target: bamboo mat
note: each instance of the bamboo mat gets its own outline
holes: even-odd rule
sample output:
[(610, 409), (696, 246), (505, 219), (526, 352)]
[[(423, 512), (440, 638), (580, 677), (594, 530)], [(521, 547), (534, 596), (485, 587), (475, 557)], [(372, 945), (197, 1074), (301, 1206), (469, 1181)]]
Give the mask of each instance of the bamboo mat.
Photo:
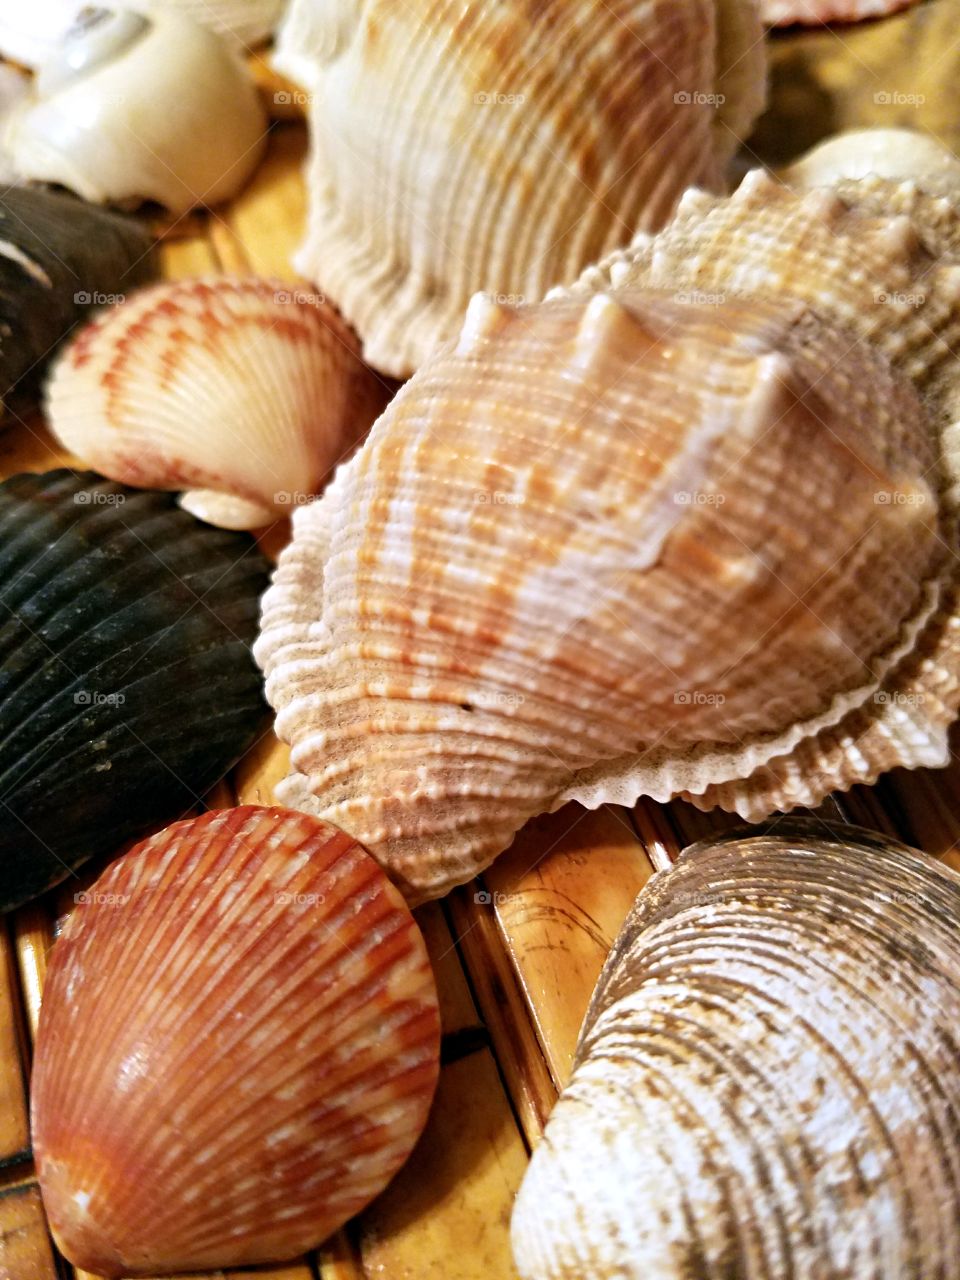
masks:
[[(286, 1266), (217, 1274), (266, 1280), (507, 1280), (515, 1275), (508, 1245), (513, 1197), (572, 1060), (578, 1028), (605, 957), (640, 887), (690, 842), (737, 824), (728, 814), (705, 815), (680, 802), (665, 806), (644, 802), (631, 811), (609, 807), (589, 813), (574, 805), (529, 823), (506, 854), (480, 880), (417, 912), (437, 974), (442, 1004), (444, 1065), (430, 1123), (411, 1159), (382, 1197), (315, 1256)], [(954, 88), (960, 25), (956, 0), (934, 0), (906, 16), (838, 36), (830, 31), (775, 40), (774, 107), (758, 130), (754, 152), (778, 160), (844, 123), (923, 123), (946, 140), (960, 144)], [(59, 1259), (48, 1236), (31, 1160), (26, 1099), (30, 1056), (47, 958), (58, 921), (101, 869), (98, 865), (13, 916), (0, 936), (0, 1280), (93, 1280)], [(306, 142), (301, 125), (276, 127), (266, 162), (248, 190), (226, 212), (194, 219), (163, 245), (163, 268), (168, 276), (253, 271), (292, 279), (288, 258), (301, 230), (305, 202), (299, 172)], [(874, 790), (859, 789), (824, 804), (816, 813), (828, 826), (843, 819), (885, 832), (940, 856), (960, 870), (960, 766), (955, 758), (943, 772), (888, 775)], [(204, 802), (208, 807), (271, 802), (273, 783), (285, 773), (286, 751), (269, 734)], [(0, 474), (74, 462), (53, 444), (38, 417), (0, 434)], [(901, 71), (905, 57), (914, 70), (928, 59), (932, 85), (908, 118), (872, 101), (877, 93), (920, 94)], [(276, 529), (266, 538), (271, 551), (283, 546), (284, 529)]]

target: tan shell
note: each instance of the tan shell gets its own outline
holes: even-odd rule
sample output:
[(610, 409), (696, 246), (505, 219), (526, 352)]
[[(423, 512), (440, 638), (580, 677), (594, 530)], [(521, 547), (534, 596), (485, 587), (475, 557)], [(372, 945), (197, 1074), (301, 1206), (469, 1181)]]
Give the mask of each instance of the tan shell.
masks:
[(47, 416), (54, 432), (70, 451), (110, 478), (149, 488), (186, 489), (181, 503), (198, 517), (232, 528), (255, 528), (278, 518), (319, 492), (334, 467), (351, 451), (386, 401), (381, 383), (361, 361), (357, 341), (335, 312), (321, 300), (283, 281), (215, 277), (164, 283), (136, 293), (127, 302), (103, 312), (76, 337), (56, 363), (47, 388)]
[(761, 12), (764, 22), (772, 26), (782, 26), (795, 24), (818, 25), (834, 22), (853, 22), (866, 19), (873, 19), (897, 12), (914, 4), (918, 0), (760, 0)]
[[(704, 293), (696, 267), (714, 260), (696, 245), (688, 253), (689, 286), (671, 293), (628, 289), (513, 309), (475, 298), (458, 345), (439, 354), (404, 388), (318, 503), (300, 511), (265, 604), (256, 651), (293, 767), (277, 797), (337, 822), (364, 842), (413, 900), (442, 893), (490, 862), (528, 817), (576, 798), (589, 806), (693, 792), (755, 816), (812, 799), (894, 763), (942, 763), (958, 690), (953, 644), (954, 504), (937, 469), (937, 414), (881, 350), (909, 332), (896, 309), (871, 302), (871, 287), (908, 288), (910, 266), (925, 273), (929, 318), (942, 329), (960, 313), (957, 271), (928, 257), (900, 223), (856, 218), (835, 196), (800, 199), (772, 182), (753, 180), (737, 198), (715, 204), (717, 276), (728, 222), (743, 275), (776, 281), (764, 298)], [(852, 313), (827, 321), (786, 280), (805, 265), (799, 250), (779, 268), (761, 233), (767, 211), (809, 251), (827, 287), (833, 271), (820, 263), (833, 238), (839, 255), (851, 236), (844, 284), (874, 322), (878, 344), (862, 341)], [(683, 220), (660, 237), (667, 248), (695, 220), (688, 204)], [(933, 351), (937, 332), (923, 328), (923, 344)]]
[(4, 141), (13, 169), (24, 179), (61, 184), (92, 202), (126, 206), (152, 199), (177, 216), (197, 205), (213, 205), (237, 193), (257, 166), (266, 141), (267, 121), (253, 81), (237, 51), (207, 27), (175, 9), (145, 6), (143, 14), (123, 6), (113, 10), (94, 9), (83, 27), (74, 28), (55, 53), (40, 66), (35, 92), (18, 105), (6, 123)]
[(763, 1280), (879, 1277), (933, 1280), (960, 1272), (960, 1056), (955, 1037), (960, 1018), (960, 878), (932, 859), (867, 832), (787, 821), (762, 834), (695, 846), (642, 892), (605, 967), (583, 1026), (573, 1071), (534, 1154), (516, 1202), (512, 1228), (514, 1254), (522, 1280)]
[(54, 948), (44, 994), (32, 1084), (32, 1130), (44, 1205), (58, 1245), (72, 1263), (99, 1275), (164, 1274), (289, 1259), (316, 1245), (375, 1196), (403, 1163), (423, 1128), (439, 1071), (439, 1022), (436, 991), (422, 937), (401, 899), (370, 858), (351, 838), (303, 814), (243, 806), (173, 825), (121, 858), (84, 894)]
[(460, 0), (435, 0), (411, 7), (386, 0), (333, 0), (320, 8), (309, 0), (296, 0), (280, 35), (276, 66), (310, 90), (309, 229), (296, 268), (332, 297), (361, 335), (368, 362), (390, 374), (407, 376), (442, 342), (456, 334), (471, 294), (482, 288), (513, 300), (537, 301), (550, 286), (571, 281), (586, 264), (628, 239), (634, 229), (661, 226), (688, 184), (721, 185), (726, 164), (764, 103), (764, 50), (754, 0), (632, 0), (615, 10), (602, 0), (480, 0), (466, 10)]

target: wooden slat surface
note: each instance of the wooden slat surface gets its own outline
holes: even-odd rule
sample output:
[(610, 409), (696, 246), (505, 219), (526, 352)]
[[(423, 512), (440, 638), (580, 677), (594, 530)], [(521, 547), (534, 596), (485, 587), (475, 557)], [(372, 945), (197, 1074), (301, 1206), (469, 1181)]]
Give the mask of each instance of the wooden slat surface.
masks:
[[(574, 804), (530, 822), (507, 853), (476, 882), (417, 912), (438, 979), (442, 1005), (443, 1059), (440, 1088), (430, 1123), (412, 1158), (383, 1196), (309, 1260), (252, 1272), (233, 1271), (237, 1280), (512, 1280), (508, 1227), (512, 1203), (528, 1158), (570, 1068), (580, 1023), (609, 947), (641, 886), (689, 844), (739, 826), (739, 819), (677, 802), (664, 807), (643, 800), (631, 811), (607, 807), (590, 814)], [(931, 0), (902, 17), (854, 30), (793, 34), (772, 42), (776, 72), (772, 106), (750, 149), (770, 161), (786, 159), (833, 128), (855, 123), (904, 123), (905, 116), (960, 143), (960, 115), (954, 105), (958, 0)], [(92, 866), (41, 902), (18, 911), (0, 945), (0, 1280), (97, 1280), (58, 1261), (48, 1238), (31, 1166), (26, 1123), (26, 1085), (31, 1037), (57, 922), (100, 869)], [(289, 258), (300, 234), (305, 204), (299, 169), (307, 146), (301, 125), (275, 126), (267, 159), (248, 190), (227, 209), (181, 222), (162, 245), (162, 268), (168, 276), (255, 271), (294, 280)], [(878, 786), (829, 801), (816, 812), (825, 823), (850, 820), (914, 842), (960, 868), (960, 767), (955, 759), (942, 773), (893, 774)], [(205, 804), (270, 803), (273, 786), (285, 773), (288, 751), (268, 732)], [(25, 415), (0, 437), (0, 470), (4, 474), (75, 462), (55, 446), (37, 415)], [(883, 92), (924, 95), (924, 102), (895, 113), (873, 98)], [(280, 550), (289, 532), (283, 521), (262, 539), (269, 553)], [(925, 57), (926, 89), (911, 82)]]

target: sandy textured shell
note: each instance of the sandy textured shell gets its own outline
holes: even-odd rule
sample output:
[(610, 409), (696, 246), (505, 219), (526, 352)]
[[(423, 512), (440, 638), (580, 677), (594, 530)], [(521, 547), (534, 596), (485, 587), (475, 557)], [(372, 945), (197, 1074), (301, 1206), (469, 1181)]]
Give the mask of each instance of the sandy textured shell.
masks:
[(47, 388), (47, 416), (56, 435), (73, 453), (110, 478), (146, 487), (190, 490), (181, 501), (195, 515), (232, 528), (257, 527), (288, 513), (292, 504), (308, 500), (369, 427), (385, 400), (381, 383), (361, 361), (355, 338), (331, 308), (291, 285), (275, 280), (217, 278), (162, 283), (97, 316), (74, 340), (57, 363)]
[(177, 508), (168, 495), (133, 491), (89, 473), (56, 472), (17, 475), (0, 485), (0, 795), (0, 910), (36, 895), (93, 855), (115, 852), (124, 840), (183, 814), (254, 741), (266, 714), (259, 676), (248, 650), (256, 630), (259, 596), (267, 582), (267, 565), (250, 537), (211, 529)]
[[(174, 9), (150, 9), (146, 30), (131, 38), (124, 10), (108, 11), (85, 30), (76, 30), (40, 68), (36, 93), (15, 109), (6, 125), (4, 142), (15, 170), (26, 179), (60, 184), (95, 203), (131, 205), (152, 199), (178, 215), (199, 204), (211, 205), (236, 194), (256, 167), (265, 143), (267, 121), (254, 83), (238, 53), (211, 30)], [(109, 46), (109, 31), (117, 31), (115, 49), (73, 73), (67, 69), (85, 48)]]
[(770, 26), (782, 26), (796, 24), (818, 25), (834, 22), (850, 22), (881, 17), (899, 11), (917, 2), (917, 0), (760, 0), (762, 19)]
[[(810, 742), (820, 729), (853, 714), (899, 713), (915, 757), (942, 763), (950, 711), (936, 700), (938, 671), (929, 675), (930, 707), (877, 704), (898, 664), (912, 658), (953, 580), (952, 525), (937, 518), (942, 496), (929, 413), (908, 379), (845, 325), (827, 326), (803, 300), (709, 298), (691, 292), (622, 291), (510, 309), (476, 297), (458, 345), (433, 358), (401, 392), (319, 502), (297, 513), (293, 538), (267, 595), (257, 647), (280, 737), (292, 744), (292, 773), (277, 797), (337, 822), (368, 846), (413, 899), (442, 893), (493, 859), (527, 818), (573, 798), (592, 805), (718, 787)], [(806, 779), (822, 795), (836, 779), (823, 766)], [(773, 809), (767, 795), (749, 807)]]
[(899, 183), (910, 181), (922, 183), (924, 190), (934, 195), (948, 197), (953, 203), (960, 204), (960, 161), (935, 138), (912, 129), (874, 127), (847, 131), (829, 138), (815, 147), (794, 164), (780, 171), (778, 175), (788, 186), (800, 190), (840, 184), (845, 180), (859, 181), (873, 176)]
[(158, 1274), (290, 1259), (317, 1244), (376, 1195), (404, 1162), (423, 1128), (439, 1070), (439, 1021), (435, 986), (421, 935), (399, 895), (366, 852), (348, 836), (303, 814), (242, 806), (175, 825), (141, 844), (113, 865), (81, 899), (54, 951), (45, 987), (32, 1082), (32, 1132), (45, 1208), (59, 1246), (72, 1262), (99, 1275)]
[(0, 401), (23, 379), (36, 383), (59, 343), (99, 301), (152, 278), (156, 269), (149, 232), (132, 219), (87, 205), (66, 194), (37, 190), (9, 188), (0, 197)]
[[(85, 5), (84, 0), (0, 0), (0, 52), (5, 57), (34, 68), (39, 66), (55, 51)], [(286, 6), (286, 0), (141, 0), (141, 3), (114, 5), (128, 8), (179, 9), (240, 45), (253, 45), (263, 40), (274, 30)]]
[(728, 1280), (820, 1280), (824, 1277), (951, 1278), (960, 1273), (960, 1049), (960, 878), (934, 860), (867, 832), (786, 822), (765, 833), (692, 849), (642, 893), (608, 961), (584, 1024), (573, 1070), (521, 1186), (513, 1218), (513, 1249), (522, 1280)]
[(438, 0), (402, 7), (389, 0), (334, 0), (320, 9), (309, 0), (296, 0), (279, 39), (278, 67), (310, 88), (309, 235), (295, 265), (334, 299), (361, 335), (369, 363), (391, 374), (409, 375), (442, 341), (455, 336), (470, 297), (478, 288), (533, 302), (554, 284), (572, 281), (584, 265), (628, 239), (634, 229), (662, 225), (687, 184), (720, 185), (726, 163), (763, 105), (764, 53), (754, 0), (633, 0), (615, 10), (601, 0), (481, 0), (465, 9), (460, 0)]

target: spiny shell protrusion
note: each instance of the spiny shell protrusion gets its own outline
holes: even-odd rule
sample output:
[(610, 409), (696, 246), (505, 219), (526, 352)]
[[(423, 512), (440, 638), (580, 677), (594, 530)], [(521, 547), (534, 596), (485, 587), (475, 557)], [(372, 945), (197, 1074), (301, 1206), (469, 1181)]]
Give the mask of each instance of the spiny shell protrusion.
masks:
[(960, 1056), (954, 1035), (960, 1016), (960, 878), (941, 864), (892, 841), (850, 827), (827, 833), (822, 823), (779, 821), (766, 832), (702, 842), (644, 888), (607, 962), (582, 1028), (573, 1071), (528, 1167), (511, 1223), (514, 1253), (522, 1280), (684, 1280), (692, 1274), (707, 1280), (882, 1276), (930, 1280), (957, 1273), (960, 1206)]
[[(528, 817), (574, 798), (590, 805), (723, 787), (825, 738), (794, 785), (825, 790), (846, 776), (833, 733), (854, 712), (876, 717), (903, 687), (898, 669), (946, 603), (954, 573), (927, 405), (878, 350), (801, 300), (707, 293), (692, 284), (683, 291), (621, 290), (525, 307), (486, 342), (482, 361), (442, 351), (409, 383), (320, 501), (296, 514), (293, 537), (267, 595), (258, 646), (279, 735), (292, 745), (292, 773), (276, 794), (350, 830), (381, 860), (412, 900), (442, 893), (490, 861)], [(924, 678), (931, 700), (915, 704), (931, 726), (922, 750), (943, 752), (955, 675), (935, 663)], [(924, 739), (887, 725), (889, 759), (907, 759)], [(766, 791), (744, 783), (735, 802), (753, 814), (773, 807)]]

